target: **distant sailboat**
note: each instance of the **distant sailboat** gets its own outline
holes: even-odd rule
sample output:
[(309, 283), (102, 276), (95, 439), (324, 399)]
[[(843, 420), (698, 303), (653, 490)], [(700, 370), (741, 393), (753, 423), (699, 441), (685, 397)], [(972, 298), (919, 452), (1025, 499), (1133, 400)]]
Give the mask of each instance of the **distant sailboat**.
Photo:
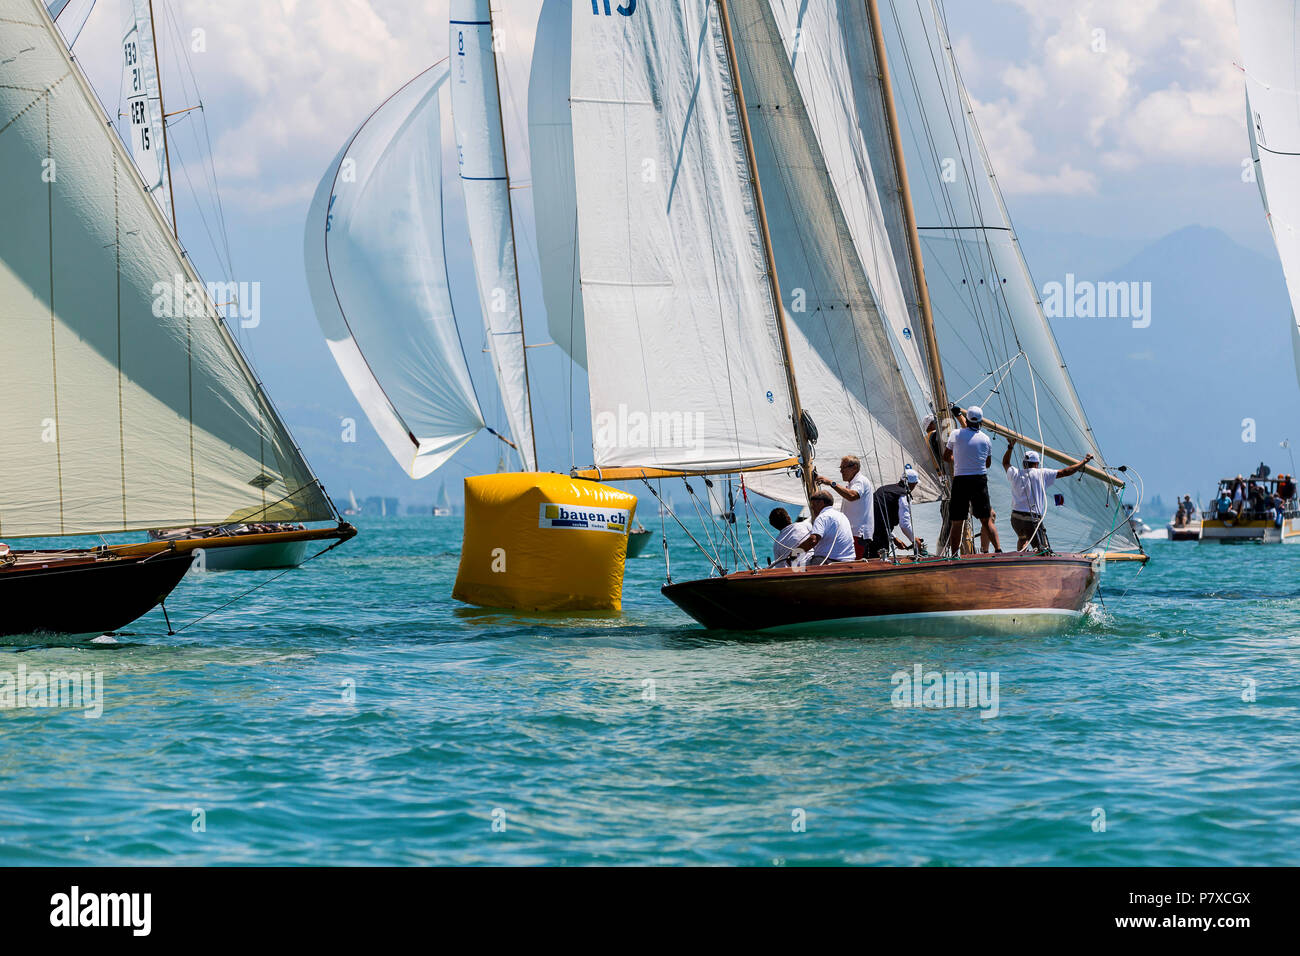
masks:
[(437, 502), (434, 507), (433, 514), (436, 517), (450, 517), (454, 515), (452, 504), (444, 482), (440, 485), (440, 489)]
[(1246, 92), (1246, 123), (1255, 179), (1282, 266), (1292, 308), (1290, 326), (1297, 377), (1300, 381), (1300, 189), (1300, 112), (1296, 111), (1300, 95), (1300, 7), (1288, 0), (1235, 0)]
[[(0, 0), (0, 173), (4, 226), (0, 231), (0, 297), (5, 347), (0, 352), (0, 437), (6, 450), (6, 478), (0, 493), (0, 533), (7, 537), (56, 537), (258, 521), (332, 521), (337, 515), (246, 362), (122, 144), (40, 0)], [(0, 561), (0, 633), (99, 634), (125, 625), (165, 599), (191, 565), (196, 542), (156, 542), (86, 549), (8, 552)], [(341, 525), (332, 534), (343, 539), (355, 532)]]
[[(571, 109), (584, 319), (597, 465), (575, 474), (606, 480), (742, 474), (748, 490), (798, 504), (813, 490), (813, 450), (859, 454), (874, 485), (896, 482), (906, 464), (922, 473), (917, 502), (945, 498), (950, 477), (931, 453), (921, 422), (932, 413), (943, 437), (952, 429), (948, 386), (984, 401), (989, 429), (1065, 462), (1096, 448), (1011, 233), (936, 6), (896, 9), (893, 25), (907, 64), (925, 64), (896, 97), (886, 63), (884, 29), (876, 4), (809, 0), (719, 0), (696, 5), (630, 5), (609, 18), (573, 3)], [(1118, 516), (1118, 479), (1091, 465), (1068, 488), (1068, 502), (1050, 516), (1054, 540), (1077, 549), (1066, 553), (982, 555), (940, 560), (907, 556), (802, 569), (763, 569), (743, 517), (708, 551), (715, 577), (664, 585), (664, 594), (709, 627), (747, 629), (980, 620), (1018, 631), (1078, 617), (1097, 586), (1103, 542), (1132, 538)], [(675, 412), (694, 423), (690, 442), (635, 441), (598, 425), (622, 409)], [(903, 153), (921, 165), (946, 155), (961, 164), (950, 198), (916, 211)], [(897, 118), (901, 99), (916, 143), (905, 144)], [(722, 550), (745, 568), (727, 574)], [(944, 278), (927, 287), (926, 271)]]

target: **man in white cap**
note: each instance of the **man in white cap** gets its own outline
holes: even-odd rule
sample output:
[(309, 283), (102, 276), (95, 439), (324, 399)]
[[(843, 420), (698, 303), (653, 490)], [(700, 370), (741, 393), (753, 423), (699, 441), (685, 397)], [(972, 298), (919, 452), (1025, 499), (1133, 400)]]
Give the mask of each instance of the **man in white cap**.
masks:
[(873, 499), (875, 530), (869, 554), (873, 557), (887, 554), (892, 530), (897, 528), (907, 541), (900, 541), (896, 536), (892, 539), (896, 548), (915, 548), (923, 543), (917, 538), (913, 529), (910, 496), (919, 481), (919, 475), (910, 464), (905, 466), (903, 477), (898, 483), (884, 486), (875, 492)]
[(981, 549), (987, 553), (990, 546), (998, 553), (1002, 552), (988, 493), (987, 470), (991, 463), (991, 440), (982, 430), (982, 409), (978, 406), (972, 406), (965, 411), (965, 427), (949, 436), (943, 460), (953, 465), (954, 475), (949, 511), (951, 525), (948, 542), (949, 551), (954, 555), (959, 554), (963, 525), (971, 513), (981, 521)]
[(1042, 468), (1040, 454), (1030, 448), (1024, 452), (1021, 469), (1011, 465), (1012, 452), (1017, 442), (1010, 438), (1002, 462), (1011, 486), (1012, 505), (1011, 524), (1018, 537), (1017, 550), (1024, 550), (1028, 542), (1037, 550), (1051, 550), (1043, 522), (1047, 502), (1046, 488), (1053, 484), (1057, 478), (1067, 477), (1079, 471), (1094, 458), (1091, 454), (1069, 466), (1058, 470)]

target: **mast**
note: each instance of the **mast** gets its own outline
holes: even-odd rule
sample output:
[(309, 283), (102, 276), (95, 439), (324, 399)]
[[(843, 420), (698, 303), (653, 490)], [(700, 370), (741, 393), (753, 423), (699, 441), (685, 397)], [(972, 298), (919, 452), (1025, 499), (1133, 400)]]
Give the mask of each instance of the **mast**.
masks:
[(901, 201), (919, 307), (919, 313), (927, 354), (927, 361), (938, 434), (942, 440), (950, 418), (945, 380), (939, 353), (930, 297), (925, 275), (919, 236), (901, 141), (901, 136), (877, 0), (865, 0), (881, 83), (891, 150), (901, 195)]
[(775, 260), (758, 171), (758, 167), (739, 70), (728, 8), (726, 0), (717, 0), (730, 72), (737, 104), (768, 274), (783, 362), (791, 402), (794, 434), (798, 446), (805, 492), (810, 498), (815, 489), (813, 475), (811, 450), (804, 424), (804, 416), (799, 397), (792, 359), (781, 291), (775, 265)]
[(519, 272), (512, 200), (510, 196), (510, 177), (507, 140), (505, 135), (499, 64), (497, 60), (496, 33), (490, 1), (488, 7), (489, 29), (497, 104), (497, 119), (501, 133), (502, 157), (506, 180), (506, 208), (510, 225), (512, 244), (511, 252), (514, 268), (514, 279), (520, 314), (520, 340), (523, 351), (524, 390), (528, 411), (529, 430), (534, 464), (539, 461), (536, 448), (536, 430), (532, 407), (527, 355), (527, 347), (523, 310), (523, 302), (519, 282)]
[(163, 84), (159, 58), (153, 7), (153, 0), (149, 0), (148, 4), (156, 81), (158, 89), (160, 122), (163, 141), (162, 145), (169, 192), (169, 207), (173, 236), (179, 239), (174, 196), (174, 188), (170, 163), (170, 150), (167, 137), (165, 106), (163, 96)]

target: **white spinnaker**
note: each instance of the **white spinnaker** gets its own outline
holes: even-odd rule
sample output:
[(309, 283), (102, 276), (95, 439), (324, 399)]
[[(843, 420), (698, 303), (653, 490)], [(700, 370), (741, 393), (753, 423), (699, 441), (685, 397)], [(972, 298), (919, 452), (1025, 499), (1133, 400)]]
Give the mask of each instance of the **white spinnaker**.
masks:
[(5, 481), (0, 489), (0, 535), (7, 537), (99, 533), (256, 519), (326, 520), (335, 514), (269, 403), (153, 200), (145, 193), (131, 160), (39, 0), (0, 0), (0, 183), (0, 333), (0, 447), (5, 448)]
[(537, 470), (508, 170), (489, 0), (452, 0), (450, 10), (450, 56), (452, 114), (469, 233), (488, 344), (510, 429), (527, 471)]
[(1291, 331), (1297, 376), (1300, 380), (1300, 5), (1294, 0), (1237, 0), (1236, 7), (1247, 93), (1247, 125), (1258, 186), (1281, 263), (1292, 305)]
[(412, 478), (421, 478), (442, 465), (485, 426), (456, 327), (447, 277), (443, 239), (440, 98), (449, 72), (441, 65), (422, 73), (385, 102), (361, 125), (330, 166), (315, 195), (306, 225), (305, 258), (313, 305), (331, 351), (352, 392), (395, 459)]
[(571, 0), (544, 0), (538, 19), (529, 84), (528, 113), (530, 165), (538, 257), (549, 331), (553, 341), (585, 370), (587, 358), (577, 239), (577, 203), (570, 99), (572, 10)]
[[(875, 486), (898, 481), (909, 463), (922, 475), (917, 500), (930, 501), (940, 497), (936, 465), (920, 427), (930, 401), (922, 385), (922, 360), (912, 341), (906, 306), (852, 104), (835, 5), (823, 0), (800, 0), (787, 6), (778, 0), (731, 0), (733, 28), (775, 258), (783, 296), (802, 405), (817, 424), (821, 471), (834, 474), (841, 455), (860, 456), (864, 473)], [(798, 481), (786, 476), (754, 476), (749, 483), (761, 492), (783, 500), (800, 500)], [(782, 495), (775, 486), (778, 482), (790, 485)]]
[(172, 218), (168, 188), (160, 88), (154, 44), (154, 29), (148, 0), (121, 0), (123, 19), (122, 59), (125, 113), (130, 149), (146, 189), (160, 205), (166, 218)]
[(595, 455), (597, 466), (646, 466), (685, 471), (744, 470), (796, 458), (790, 399), (727, 55), (715, 3), (705, 0), (668, 4), (636, 3), (593, 5), (573, 3), (572, 94), (580, 251)]
[[(880, 5), (926, 275), (949, 398), (962, 405), (980, 404), (988, 418), (1069, 454), (1093, 453), (1100, 468), (1105, 464), (1046, 319), (1001, 198), (936, 6), (924, 2)], [(1054, 549), (1069, 552), (1108, 542), (1114, 550), (1140, 546), (1118, 512), (1118, 498), (1106, 482), (1081, 474), (1054, 486), (1051, 493), (1063, 495), (1063, 506), (1050, 505), (1046, 521)], [(1010, 512), (1009, 486), (1000, 469), (1001, 440), (995, 444), (990, 490), (996, 512), (1003, 518)]]

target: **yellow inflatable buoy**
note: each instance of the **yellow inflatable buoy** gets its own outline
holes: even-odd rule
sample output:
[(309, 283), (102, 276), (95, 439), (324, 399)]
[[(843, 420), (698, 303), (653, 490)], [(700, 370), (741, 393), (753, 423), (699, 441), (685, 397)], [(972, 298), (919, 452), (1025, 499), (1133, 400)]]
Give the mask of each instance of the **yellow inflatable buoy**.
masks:
[(549, 473), (503, 473), (465, 478), (465, 517), (463, 547), (453, 598), (478, 606), (536, 611), (579, 610), (620, 610), (628, 531), (635, 512), (637, 496), (603, 484)]

